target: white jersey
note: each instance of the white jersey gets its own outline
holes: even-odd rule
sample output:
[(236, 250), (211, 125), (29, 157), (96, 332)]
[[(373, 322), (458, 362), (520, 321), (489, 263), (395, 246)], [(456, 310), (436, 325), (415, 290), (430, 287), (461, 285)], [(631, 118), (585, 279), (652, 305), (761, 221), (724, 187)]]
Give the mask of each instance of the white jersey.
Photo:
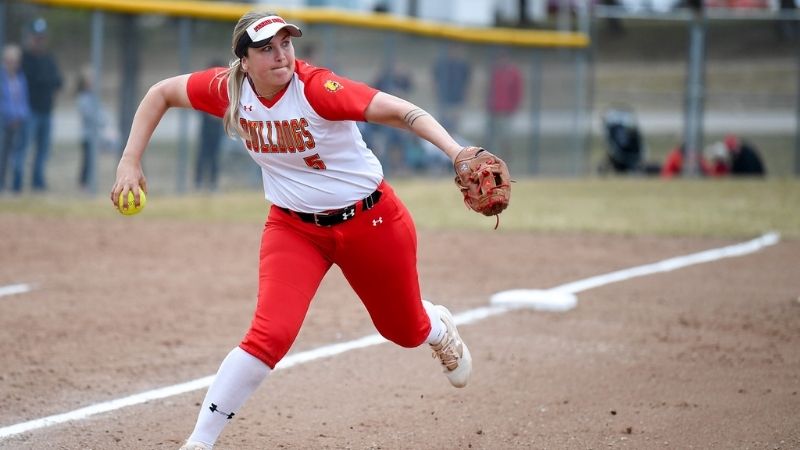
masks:
[[(248, 80), (244, 81), (239, 109), (241, 126), (248, 134), (241, 138), (249, 154), (261, 168), (265, 198), (275, 205), (299, 212), (318, 212), (346, 207), (371, 194), (384, 178), (380, 163), (362, 139), (355, 120), (364, 120), (364, 111), (377, 91), (365, 85), (337, 76), (327, 69), (320, 69), (298, 60), (293, 78), (285, 90), (270, 101), (258, 97)], [(228, 102), (226, 89), (211, 88), (213, 77), (219, 70), (213, 69), (192, 74), (187, 91), (193, 107), (222, 117)]]

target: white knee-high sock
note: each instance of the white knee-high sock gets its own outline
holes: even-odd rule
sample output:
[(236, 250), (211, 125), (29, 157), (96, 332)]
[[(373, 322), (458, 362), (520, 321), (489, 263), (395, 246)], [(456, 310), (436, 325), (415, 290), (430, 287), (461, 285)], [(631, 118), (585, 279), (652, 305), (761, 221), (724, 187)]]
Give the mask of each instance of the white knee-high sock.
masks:
[(223, 361), (205, 397), (193, 432), (188, 441), (200, 442), (213, 446), (225, 426), (270, 372), (269, 366), (240, 348), (236, 346)]
[(428, 344), (437, 344), (441, 342), (447, 331), (444, 322), (441, 320), (439, 312), (431, 302), (423, 300), (423, 305), (429, 318), (431, 325), (431, 330), (425, 342)]

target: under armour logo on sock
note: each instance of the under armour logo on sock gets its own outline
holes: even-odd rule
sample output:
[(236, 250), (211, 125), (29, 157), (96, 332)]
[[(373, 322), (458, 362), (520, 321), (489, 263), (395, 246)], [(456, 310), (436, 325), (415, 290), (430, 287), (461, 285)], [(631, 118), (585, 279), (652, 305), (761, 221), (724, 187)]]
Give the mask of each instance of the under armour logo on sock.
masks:
[(372, 220), (372, 223), (375, 228), (378, 224), (382, 224), (382, 217), (377, 218), (379, 219)]
[(228, 420), (232, 419), (234, 417), (235, 413), (231, 412), (232, 413), (226, 413), (220, 410), (219, 410), (217, 405), (211, 402), (211, 406), (209, 408), (211, 412), (215, 412), (220, 414), (226, 416)]

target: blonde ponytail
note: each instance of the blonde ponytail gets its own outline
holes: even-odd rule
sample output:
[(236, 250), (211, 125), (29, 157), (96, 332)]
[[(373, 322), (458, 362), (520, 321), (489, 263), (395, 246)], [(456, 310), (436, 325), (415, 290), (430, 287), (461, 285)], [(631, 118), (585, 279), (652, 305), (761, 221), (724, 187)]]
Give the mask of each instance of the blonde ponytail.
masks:
[(240, 112), (239, 109), (242, 91), (242, 87), (246, 74), (241, 67), (241, 60), (235, 59), (230, 64), (229, 68), (218, 75), (220, 85), (223, 78), (227, 76), (227, 89), (229, 100), (229, 104), (223, 118), (223, 123), (225, 131), (230, 137), (243, 136), (244, 132), (239, 123)]

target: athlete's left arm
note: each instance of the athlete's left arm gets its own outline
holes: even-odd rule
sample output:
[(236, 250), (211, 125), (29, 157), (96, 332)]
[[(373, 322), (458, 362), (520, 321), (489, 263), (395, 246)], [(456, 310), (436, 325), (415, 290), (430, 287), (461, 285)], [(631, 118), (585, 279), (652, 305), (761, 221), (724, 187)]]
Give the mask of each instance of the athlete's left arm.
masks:
[(420, 137), (430, 142), (447, 154), (452, 161), (462, 148), (444, 128), (440, 123), (423, 109), (405, 100), (383, 92), (378, 92), (372, 99), (365, 111), (365, 117), (368, 122), (386, 125), (408, 130)]

